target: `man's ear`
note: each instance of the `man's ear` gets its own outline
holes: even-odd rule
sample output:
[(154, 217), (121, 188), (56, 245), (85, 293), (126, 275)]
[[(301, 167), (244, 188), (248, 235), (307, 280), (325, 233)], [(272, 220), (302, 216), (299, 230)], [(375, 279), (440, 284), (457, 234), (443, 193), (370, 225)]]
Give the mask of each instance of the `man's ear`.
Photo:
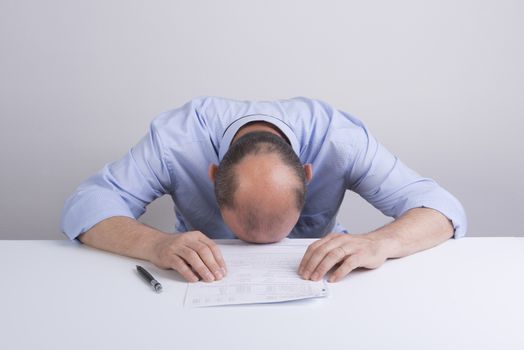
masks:
[(210, 164), (209, 168), (208, 169), (208, 176), (210, 180), (214, 183), (216, 179), (216, 175), (218, 170), (218, 165), (214, 164)]
[(304, 168), (306, 179), (306, 183), (309, 183), (311, 180), (313, 176), (313, 171), (312, 164), (306, 164), (303, 166)]

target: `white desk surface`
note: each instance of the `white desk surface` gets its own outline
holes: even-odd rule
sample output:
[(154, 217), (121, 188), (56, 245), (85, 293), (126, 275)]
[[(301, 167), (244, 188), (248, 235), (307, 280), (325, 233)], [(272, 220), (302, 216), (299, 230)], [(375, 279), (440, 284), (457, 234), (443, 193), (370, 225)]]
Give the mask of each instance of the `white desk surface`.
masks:
[[(524, 238), (466, 238), (458, 240), (450, 240), (440, 246), (405, 258), (387, 261), (380, 269), (354, 272), (341, 282), (330, 285), (331, 297), (286, 303), (204, 308), (183, 308), (183, 300), (187, 284), (173, 271), (161, 270), (148, 263), (100, 251), (67, 241), (0, 241), (0, 349), (287, 349), (486, 349), (524, 349)], [(156, 294), (136, 275), (135, 266), (137, 262), (148, 268), (164, 285), (164, 293)]]

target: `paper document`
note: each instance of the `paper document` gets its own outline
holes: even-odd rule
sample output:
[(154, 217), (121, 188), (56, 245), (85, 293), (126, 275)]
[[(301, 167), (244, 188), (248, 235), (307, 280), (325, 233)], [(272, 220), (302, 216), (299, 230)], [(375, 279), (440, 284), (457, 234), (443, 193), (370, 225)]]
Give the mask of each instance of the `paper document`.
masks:
[(299, 245), (288, 239), (279, 243), (264, 245), (253, 245), (236, 241), (219, 242), (219, 246), (225, 260), (228, 272), (226, 277), (222, 280), (209, 283), (204, 282), (188, 283), (184, 306), (195, 307), (239, 304), (276, 302), (328, 296), (328, 289), (325, 280), (315, 282), (302, 279), (298, 274), (298, 267), (307, 247), (303, 243)]

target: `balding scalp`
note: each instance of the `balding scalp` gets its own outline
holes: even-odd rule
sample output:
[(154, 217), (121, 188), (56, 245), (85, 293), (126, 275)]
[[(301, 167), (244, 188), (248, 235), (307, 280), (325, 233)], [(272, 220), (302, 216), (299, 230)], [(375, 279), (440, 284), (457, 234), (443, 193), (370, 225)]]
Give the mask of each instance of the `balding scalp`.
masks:
[(306, 177), (305, 172), (300, 160), (291, 147), (285, 140), (269, 132), (263, 132), (255, 131), (247, 134), (238, 139), (238, 141), (231, 145), (218, 167), (215, 182), (215, 193), (218, 204), (220, 208), (235, 209), (235, 193), (238, 187), (239, 183), (236, 172), (236, 168), (239, 163), (248, 156), (268, 155), (269, 154), (276, 155), (281, 161), (283, 165), (289, 168), (296, 177), (297, 182), (294, 188), (289, 188), (295, 196), (296, 207), (300, 212), (304, 206), (306, 187)]

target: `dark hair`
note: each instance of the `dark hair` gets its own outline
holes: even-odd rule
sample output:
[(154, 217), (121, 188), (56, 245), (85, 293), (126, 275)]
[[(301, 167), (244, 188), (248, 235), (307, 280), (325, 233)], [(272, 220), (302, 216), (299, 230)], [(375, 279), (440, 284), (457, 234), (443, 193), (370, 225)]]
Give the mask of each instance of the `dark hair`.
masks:
[(233, 144), (230, 147), (224, 156), (218, 167), (215, 183), (215, 193), (219, 207), (234, 208), (234, 195), (238, 185), (234, 168), (243, 159), (248, 155), (266, 154), (271, 153), (278, 155), (282, 161), (284, 165), (289, 166), (296, 175), (299, 182), (295, 190), (296, 198), (296, 207), (300, 212), (304, 206), (306, 187), (306, 178), (304, 169), (298, 157), (290, 145), (283, 139), (269, 132), (261, 132), (257, 131), (248, 133), (240, 138)]

